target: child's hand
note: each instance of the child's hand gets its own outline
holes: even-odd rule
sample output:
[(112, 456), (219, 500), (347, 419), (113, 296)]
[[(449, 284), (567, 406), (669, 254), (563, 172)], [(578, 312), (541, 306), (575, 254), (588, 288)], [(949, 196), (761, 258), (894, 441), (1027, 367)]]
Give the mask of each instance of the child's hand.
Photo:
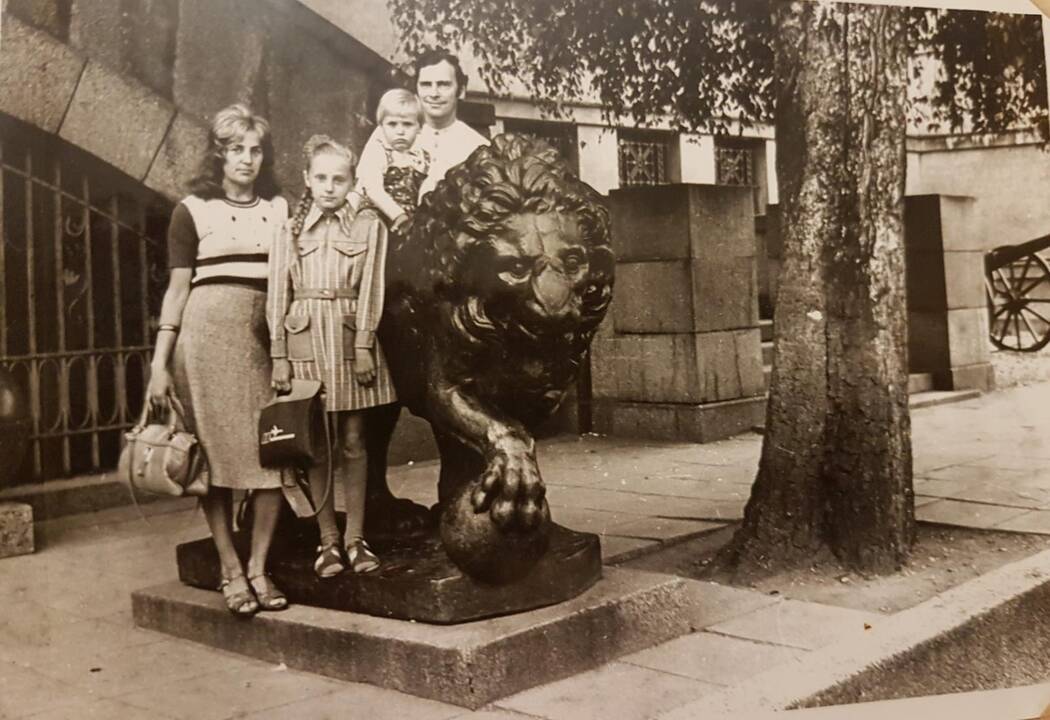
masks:
[(353, 361), (353, 368), (357, 382), (362, 385), (369, 386), (375, 382), (376, 377), (375, 364), (372, 352), (369, 348), (355, 348), (355, 353)]
[(289, 393), (291, 389), (291, 366), (290, 361), (285, 358), (278, 358), (273, 360), (271, 387), (279, 394)]
[(407, 213), (402, 212), (393, 222), (391, 225), (391, 232), (397, 234), (401, 234), (408, 223), (410, 218)]

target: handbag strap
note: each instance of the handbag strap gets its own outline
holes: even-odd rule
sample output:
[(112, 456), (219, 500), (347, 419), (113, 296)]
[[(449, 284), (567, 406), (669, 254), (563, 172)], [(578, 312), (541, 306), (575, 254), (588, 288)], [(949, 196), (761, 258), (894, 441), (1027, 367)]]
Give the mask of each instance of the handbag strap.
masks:
[[(328, 413), (324, 411), (324, 422), (326, 446), (326, 486), (321, 501), (315, 504), (310, 498), (310, 494), (301, 487), (308, 503), (314, 508), (313, 512), (303, 515), (297, 515), (302, 519), (308, 519), (317, 517), (332, 495), (334, 484), (333, 442)], [(282, 477), (282, 487), (284, 483), (284, 472), (296, 473), (294, 469), (282, 468), (280, 472)], [(300, 480), (295, 476), (292, 480), (298, 484)]]

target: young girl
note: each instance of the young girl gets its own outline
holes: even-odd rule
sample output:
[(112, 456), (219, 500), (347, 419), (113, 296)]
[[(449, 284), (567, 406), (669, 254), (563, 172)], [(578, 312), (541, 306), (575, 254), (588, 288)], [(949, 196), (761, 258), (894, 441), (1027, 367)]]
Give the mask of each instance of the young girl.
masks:
[[(333, 450), (338, 474), (343, 478), (347, 519), (345, 536), (341, 545), (331, 494), (318, 515), (321, 541), (314, 569), (321, 578), (333, 577), (348, 567), (359, 573), (376, 570), (380, 563), (363, 538), (366, 473), (366, 453), (363, 435), (363, 409), (396, 401), (396, 396), (383, 354), (374, 337), (383, 306), (386, 233), (375, 223), (354, 223), (354, 212), (346, 201), (353, 182), (354, 155), (348, 148), (326, 136), (313, 136), (304, 146), (306, 191), (271, 252), (267, 307), (270, 325), (274, 388), (280, 393), (289, 390), (291, 377), (323, 381), (327, 409), (337, 420), (337, 448)], [(325, 496), (326, 468), (320, 465), (309, 472), (314, 499)]]
[(358, 170), (358, 192), (385, 216), (391, 231), (399, 233), (417, 205), (419, 189), (429, 170), (430, 160), (428, 153), (414, 144), (423, 124), (423, 108), (417, 96), (408, 90), (394, 89), (386, 92), (380, 99), (377, 110), (377, 120), (381, 136), (381, 144), (367, 147)]

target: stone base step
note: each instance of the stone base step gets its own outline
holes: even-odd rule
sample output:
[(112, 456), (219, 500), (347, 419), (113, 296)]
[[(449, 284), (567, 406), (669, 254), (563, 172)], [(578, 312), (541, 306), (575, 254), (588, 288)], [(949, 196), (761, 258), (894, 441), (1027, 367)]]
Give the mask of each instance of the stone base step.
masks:
[(910, 394), (920, 393), (934, 390), (934, 379), (932, 373), (913, 373), (909, 375), (909, 384), (908, 389)]
[(759, 322), (760, 334), (761, 340), (763, 343), (772, 341), (774, 337), (774, 321), (771, 319), (760, 319)]
[(697, 612), (686, 581), (669, 575), (606, 567), (601, 580), (582, 595), (555, 606), (513, 615), (452, 626), (438, 626), (297, 605), (279, 613), (258, 613), (249, 623), (230, 614), (224, 606), (221, 594), (172, 582), (132, 593), (133, 620), (138, 626), (296, 669), (354, 682), (364, 682), (473, 709), (522, 690), (573, 675), (690, 632)]

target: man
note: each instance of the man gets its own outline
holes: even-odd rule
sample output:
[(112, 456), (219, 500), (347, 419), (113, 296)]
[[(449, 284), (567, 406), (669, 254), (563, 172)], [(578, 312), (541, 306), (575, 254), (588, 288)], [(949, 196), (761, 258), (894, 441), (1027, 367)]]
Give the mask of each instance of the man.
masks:
[[(465, 95), (467, 79), (456, 56), (443, 49), (425, 51), (415, 61), (416, 91), (423, 105), (424, 125), (416, 141), (416, 146), (426, 150), (430, 157), (430, 165), (427, 177), (421, 185), (419, 197), (433, 189), (450, 168), (464, 161), (476, 148), (489, 142), (485, 137), (457, 118), (458, 102)], [(359, 167), (373, 167), (381, 163), (384, 156), (380, 130), (376, 129), (362, 149)]]
[[(478, 147), (490, 143), (485, 137), (457, 118), (458, 102), (465, 95), (467, 79), (456, 56), (442, 49), (426, 51), (415, 60), (416, 90), (423, 106), (424, 124), (416, 140), (416, 146), (425, 149), (431, 158), (428, 173), (420, 188), (419, 198), (433, 189), (450, 168), (462, 162)], [(395, 531), (410, 532), (421, 529), (435, 521), (427, 509), (409, 500), (395, 497), (390, 491), (386, 478), (388, 446), (400, 413), (400, 405), (395, 403), (371, 409), (365, 421), (365, 432), (368, 462), (368, 476), (365, 521), (366, 533)], [(377, 128), (366, 143), (361, 154), (359, 168), (381, 165), (385, 157), (381, 130)]]

